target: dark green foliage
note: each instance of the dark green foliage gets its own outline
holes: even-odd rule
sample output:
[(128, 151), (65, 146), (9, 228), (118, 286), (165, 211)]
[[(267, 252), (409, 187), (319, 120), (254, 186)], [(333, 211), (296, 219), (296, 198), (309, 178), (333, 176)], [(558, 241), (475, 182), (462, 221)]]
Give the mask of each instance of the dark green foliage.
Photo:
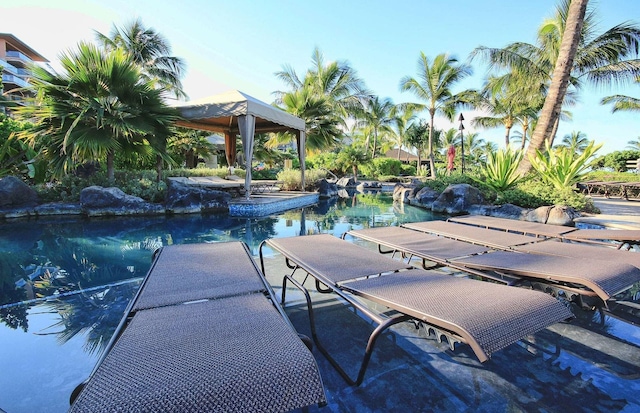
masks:
[(63, 176), (58, 182), (41, 185), (36, 185), (35, 188), (42, 202), (79, 202), (80, 193), (84, 188), (95, 185), (106, 187), (110, 187), (114, 186), (119, 188), (124, 192), (130, 195), (137, 196), (149, 202), (159, 203), (164, 200), (166, 189), (166, 185), (163, 181), (156, 183), (156, 171), (145, 170), (147, 171), (115, 171), (115, 182), (110, 183), (105, 172), (101, 171), (88, 177), (79, 177), (71, 174)]
[(540, 180), (535, 179), (519, 183), (517, 187), (503, 192), (496, 202), (498, 204), (503, 204), (510, 203), (525, 208), (536, 208), (541, 206), (558, 205), (563, 205), (572, 207), (580, 211), (591, 213), (595, 213), (599, 212), (594, 205), (592, 200), (579, 193), (567, 188), (561, 190), (556, 188), (552, 184), (545, 183)]
[(627, 170), (626, 165), (627, 161), (636, 160), (640, 158), (640, 151), (634, 150), (626, 150), (622, 151), (616, 151), (605, 155), (596, 159), (592, 164), (592, 168), (609, 168), (617, 172), (623, 172)]
[(402, 166), (401, 164), (401, 175), (410, 176), (415, 176), (417, 172), (416, 169), (416, 167), (412, 165), (403, 164)]

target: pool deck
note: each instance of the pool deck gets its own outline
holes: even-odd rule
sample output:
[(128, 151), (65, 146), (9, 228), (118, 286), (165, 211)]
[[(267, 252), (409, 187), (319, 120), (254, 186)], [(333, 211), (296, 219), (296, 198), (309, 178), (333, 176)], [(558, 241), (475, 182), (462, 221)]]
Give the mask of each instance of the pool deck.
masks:
[(628, 200), (614, 198), (596, 197), (592, 197), (595, 206), (600, 209), (601, 213), (578, 218), (576, 222), (591, 224), (602, 225), (612, 228), (627, 229), (640, 229), (640, 201)]

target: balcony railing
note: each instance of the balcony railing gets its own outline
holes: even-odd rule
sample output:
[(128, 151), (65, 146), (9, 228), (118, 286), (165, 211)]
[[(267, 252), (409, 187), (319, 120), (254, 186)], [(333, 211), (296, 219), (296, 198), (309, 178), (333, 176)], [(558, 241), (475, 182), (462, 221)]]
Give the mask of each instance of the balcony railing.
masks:
[(2, 59), (0, 59), (0, 65), (3, 69), (2, 70), (13, 74), (17, 74), (18, 70), (17, 68), (6, 61)]
[(3, 73), (2, 76), (2, 80), (5, 85), (5, 90), (7, 89), (7, 85), (11, 85), (11, 84), (15, 85), (19, 87), (28, 87), (29, 83), (23, 79), (15, 75)]
[(6, 57), (8, 61), (15, 61), (17, 60), (23, 63), (31, 63), (33, 62), (31, 58), (20, 52), (16, 51), (7, 51), (6, 53)]

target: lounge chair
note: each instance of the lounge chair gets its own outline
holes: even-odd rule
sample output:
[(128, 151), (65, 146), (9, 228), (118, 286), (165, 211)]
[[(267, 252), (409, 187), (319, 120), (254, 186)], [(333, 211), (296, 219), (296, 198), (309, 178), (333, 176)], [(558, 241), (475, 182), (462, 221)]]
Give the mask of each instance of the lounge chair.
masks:
[[(414, 320), (425, 324), (448, 337), (450, 343), (460, 342), (468, 344), (481, 362), (487, 361), (491, 354), (513, 343), (550, 325), (571, 317), (571, 313), (564, 306), (548, 295), (533, 291), (511, 288), (497, 284), (448, 276), (438, 272), (418, 269), (330, 235), (323, 234), (310, 236), (270, 239), (260, 245), (261, 264), (264, 273), (264, 247), (268, 246), (283, 255), (292, 272), (284, 277), (282, 301), (286, 301), (286, 286), (289, 281), (304, 293), (307, 301), (313, 339), (320, 350), (348, 383), (358, 385), (362, 383), (376, 341), (380, 334), (393, 325), (403, 321)], [(321, 343), (317, 334), (311, 297), (304, 285), (294, 278), (299, 269), (306, 280), (307, 273), (315, 280), (318, 291), (335, 293), (357, 309), (377, 324), (369, 339), (356, 380), (352, 379), (331, 356)], [(386, 316), (367, 307), (361, 299), (366, 299), (395, 311), (394, 315)]]
[[(617, 242), (618, 249), (627, 244), (640, 244), (640, 230), (594, 229), (579, 229), (571, 227), (505, 219), (485, 216), (471, 215), (464, 216), (449, 218), (447, 222), (470, 225), (490, 229), (503, 230), (507, 232), (518, 233), (525, 235), (531, 235), (544, 238), (557, 238), (570, 241), (611, 245), (611, 241)], [(441, 234), (457, 234), (453, 227), (446, 226), (446, 229), (435, 228)], [(469, 232), (467, 229), (467, 237), (470, 237)], [(408, 228), (411, 224), (405, 224)], [(431, 225), (440, 225), (438, 224), (428, 224)]]
[[(283, 184), (283, 181), (273, 180), (252, 180), (250, 184), (251, 186), (251, 192), (256, 193), (271, 192), (275, 190), (279, 190), (279, 186)], [(240, 177), (236, 175), (231, 175), (224, 178), (233, 182), (240, 182), (244, 183), (245, 179)]]
[(562, 235), (561, 238), (565, 240), (581, 242), (596, 243), (600, 244), (611, 245), (611, 241), (617, 242), (617, 248), (620, 249), (625, 245), (640, 245), (640, 230), (610, 229), (578, 229), (578, 230)]
[(634, 266), (640, 269), (640, 254), (617, 250), (612, 248), (605, 248), (588, 244), (559, 242), (550, 241), (523, 245), (514, 247), (514, 249), (518, 251), (537, 254), (552, 255), (581, 259), (587, 258), (609, 262), (626, 263)]
[(524, 235), (492, 230), (449, 222), (441, 221), (424, 221), (426, 222), (407, 223), (402, 225), (402, 227), (471, 243), (485, 246), (496, 249), (509, 249), (515, 246), (541, 241), (543, 238), (536, 238)]
[(273, 298), (273, 292), (254, 262), (245, 244), (238, 242), (209, 244), (197, 244), (163, 247), (158, 254), (138, 293), (130, 305), (107, 350), (84, 386), (72, 396), (70, 412), (157, 411), (168, 412), (200, 412), (207, 411), (244, 412), (249, 411), (282, 412), (317, 404), (326, 404), (326, 398), (315, 360)]
[(224, 189), (234, 189), (243, 187), (243, 183), (239, 182), (235, 182), (224, 179), (217, 176), (208, 176), (206, 177), (189, 177), (189, 183), (190, 185), (206, 187)]
[[(567, 252), (573, 245), (550, 240), (512, 246), (510, 250), (501, 250), (497, 251), (445, 238), (438, 239), (431, 234), (411, 230), (407, 228), (386, 227), (380, 228), (348, 231), (348, 235), (367, 240), (399, 252), (468, 272), (483, 278), (489, 278), (513, 285), (525, 283), (537, 285), (556, 294), (560, 289), (567, 295), (576, 295), (588, 297), (597, 297), (605, 302), (614, 295), (629, 288), (636, 282), (640, 281), (640, 270), (634, 266), (639, 261), (630, 256), (626, 261), (604, 253), (616, 251), (610, 249), (582, 246), (593, 252), (585, 251), (586, 255), (578, 256), (578, 252), (561, 254), (564, 247)], [(498, 231), (482, 229), (482, 231), (502, 235), (515, 235)], [(449, 224), (463, 228), (480, 229), (457, 224)], [(632, 253), (618, 252), (618, 254), (636, 255)], [(548, 253), (556, 248), (557, 254)], [(535, 251), (539, 254), (527, 254)], [(491, 244), (497, 243), (492, 239)], [(526, 237), (534, 240), (538, 238)]]
[(532, 222), (501, 218), (477, 215), (464, 215), (450, 218), (446, 221), (456, 223), (482, 227), (488, 229), (494, 229), (526, 235), (530, 235), (538, 237), (558, 237), (576, 230), (576, 227), (571, 227), (559, 225), (554, 225)]

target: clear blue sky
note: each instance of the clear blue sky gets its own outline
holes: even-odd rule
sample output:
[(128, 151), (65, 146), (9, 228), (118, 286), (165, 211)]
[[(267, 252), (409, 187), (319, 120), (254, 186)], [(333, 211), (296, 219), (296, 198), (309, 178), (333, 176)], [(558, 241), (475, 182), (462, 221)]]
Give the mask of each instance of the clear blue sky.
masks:
[[(555, 0), (516, 1), (510, 0), (416, 0), (412, 1), (346, 0), (271, 0), (265, 1), (239, 0), (0, 0), (0, 32), (12, 33), (49, 59), (55, 68), (60, 51), (74, 48), (80, 40), (94, 41), (93, 30), (108, 34), (113, 24), (121, 26), (139, 16), (145, 25), (163, 34), (173, 46), (173, 54), (187, 61), (188, 71), (183, 83), (190, 98), (195, 99), (236, 88), (267, 102), (273, 101), (273, 91), (284, 89), (284, 85), (273, 75), (287, 63), (302, 75), (310, 65), (312, 51), (317, 45), (323, 53), (326, 61), (347, 60), (376, 95), (392, 98), (395, 103), (414, 101), (413, 94), (399, 92), (399, 80), (406, 75), (417, 76), (417, 59), (421, 51), (431, 57), (446, 52), (464, 61), (476, 46), (502, 47), (514, 41), (534, 43), (537, 29), (543, 20), (554, 12)], [(627, 142), (640, 136), (640, 115), (628, 113), (611, 114), (610, 108), (598, 104), (603, 96), (618, 93), (640, 97), (640, 85), (631, 85), (620, 90), (597, 90), (590, 87), (582, 92), (577, 106), (568, 109), (574, 113), (573, 121), (561, 123), (558, 139), (574, 130), (584, 132), (588, 138), (605, 144), (601, 154), (625, 148)], [(590, 0), (590, 5), (596, 7), (599, 18), (599, 33), (623, 21), (632, 20), (640, 24), (640, 0)], [(473, 62), (474, 76), (459, 84), (455, 91), (482, 86), (486, 66), (479, 60)], [(483, 138), (503, 145), (503, 129), (477, 130)], [(467, 131), (473, 113), (465, 114)], [(448, 128), (448, 124), (440, 119), (436, 126)]]

